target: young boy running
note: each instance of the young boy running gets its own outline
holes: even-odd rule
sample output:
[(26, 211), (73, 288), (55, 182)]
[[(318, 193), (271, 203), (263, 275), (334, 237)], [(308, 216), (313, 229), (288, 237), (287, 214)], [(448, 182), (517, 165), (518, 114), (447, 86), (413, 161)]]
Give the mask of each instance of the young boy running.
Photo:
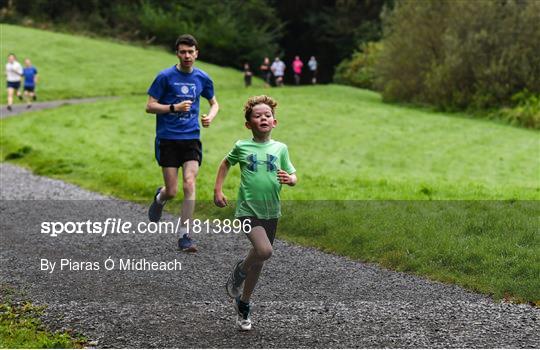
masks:
[(209, 127), (212, 121), (217, 115), (219, 108), (214, 92), (213, 82), (207, 73), (193, 66), (198, 56), (198, 44), (195, 38), (188, 34), (180, 35), (175, 44), (176, 53), (179, 63), (160, 72), (148, 90), (148, 100), (145, 112), (156, 114), (156, 128), (155, 151), (156, 160), (162, 169), (164, 186), (157, 189), (154, 200), (149, 209), (148, 215), (150, 221), (155, 222), (160, 220), (163, 208), (167, 201), (175, 197), (178, 187), (178, 169), (182, 167), (183, 182), (182, 186), (184, 195), (181, 213), (182, 224), (178, 246), (180, 250), (196, 253), (197, 249), (187, 230), (187, 225), (193, 215), (195, 203), (195, 188), (197, 174), (202, 161), (202, 146), (200, 140), (200, 128), (198, 119), (200, 95), (209, 101), (210, 107), (208, 115), (203, 114), (201, 121), (203, 127)]
[(245, 126), (252, 131), (253, 138), (249, 140), (243, 140), (237, 141), (234, 147), (222, 162), (218, 170), (214, 192), (214, 203), (221, 208), (227, 205), (227, 199), (222, 190), (223, 184), (230, 167), (239, 162), (241, 170), (241, 179), (235, 216), (251, 227), (251, 231), (246, 233), (252, 245), (247, 256), (236, 263), (233, 270), (226, 283), (226, 290), (230, 297), (234, 298), (234, 306), (238, 314), (236, 324), (240, 330), (251, 330), (251, 324), (250, 313), (252, 305), (250, 300), (264, 263), (272, 254), (272, 247), (276, 232), (278, 220), (281, 214), (280, 205), (280, 191), (283, 183), (293, 187), (297, 182), (296, 171), (289, 158), (288, 150), (286, 145), (271, 139), (271, 131), (277, 124), (275, 117), (275, 110), (277, 103), (270, 97), (262, 95), (250, 98), (244, 106), (245, 118)]

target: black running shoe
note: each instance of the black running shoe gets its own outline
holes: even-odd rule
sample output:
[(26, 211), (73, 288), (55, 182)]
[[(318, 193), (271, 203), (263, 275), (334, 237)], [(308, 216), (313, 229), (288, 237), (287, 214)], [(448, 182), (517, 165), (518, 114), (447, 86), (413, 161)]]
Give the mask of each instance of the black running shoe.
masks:
[(161, 192), (161, 188), (162, 187), (158, 188), (154, 197), (154, 199), (149, 209), (148, 214), (149, 220), (152, 222), (157, 222), (161, 219), (163, 207), (164, 207), (164, 204), (159, 204), (157, 201), (157, 195)]
[(197, 247), (194, 240), (187, 234), (185, 234), (179, 239), (178, 244), (178, 249), (183, 251), (186, 252), (194, 253), (198, 251)]

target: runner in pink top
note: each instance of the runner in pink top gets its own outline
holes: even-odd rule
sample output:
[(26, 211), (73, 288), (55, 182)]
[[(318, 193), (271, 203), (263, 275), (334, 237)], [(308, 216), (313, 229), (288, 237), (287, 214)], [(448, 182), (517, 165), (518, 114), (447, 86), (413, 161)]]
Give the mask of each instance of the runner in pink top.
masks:
[(300, 60), (299, 56), (295, 56), (295, 58), (292, 64), (294, 74), (295, 84), (298, 85), (300, 84), (300, 80), (303, 66), (303, 62)]

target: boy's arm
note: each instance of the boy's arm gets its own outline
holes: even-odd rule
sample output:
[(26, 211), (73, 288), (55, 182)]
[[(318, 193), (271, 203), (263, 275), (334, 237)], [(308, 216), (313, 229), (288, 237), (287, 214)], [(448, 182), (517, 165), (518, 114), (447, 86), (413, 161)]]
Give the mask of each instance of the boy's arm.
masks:
[(215, 96), (208, 100), (208, 101), (210, 105), (210, 109), (208, 113), (209, 114), (203, 114), (201, 120), (203, 127), (209, 127), (211, 122), (216, 116), (219, 110), (219, 105)]
[(286, 184), (290, 186), (295, 186), (297, 182), (296, 170), (292, 164), (289, 157), (288, 149), (285, 145), (280, 155), (280, 168), (277, 172), (277, 177), (280, 184)]
[(296, 173), (288, 174), (286, 171), (282, 170), (278, 170), (277, 173), (278, 181), (282, 184), (286, 184), (290, 186), (295, 186), (297, 182), (297, 178)]
[(223, 184), (228, 173), (230, 166), (227, 160), (223, 159), (218, 169), (214, 190), (214, 203), (219, 207), (225, 207), (227, 204), (227, 199), (222, 190)]

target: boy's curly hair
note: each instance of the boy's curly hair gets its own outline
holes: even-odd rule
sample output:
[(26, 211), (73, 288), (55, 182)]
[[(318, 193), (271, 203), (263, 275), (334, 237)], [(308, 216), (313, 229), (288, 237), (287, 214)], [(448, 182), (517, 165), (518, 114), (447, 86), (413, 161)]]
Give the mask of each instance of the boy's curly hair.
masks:
[(264, 104), (268, 105), (271, 109), (273, 115), (275, 115), (275, 108), (277, 107), (277, 103), (275, 100), (268, 96), (264, 95), (259, 95), (261, 96), (256, 96), (250, 97), (246, 103), (245, 102), (244, 109), (245, 117), (246, 121), (249, 121), (250, 119), (251, 114), (253, 110), (253, 107), (259, 104)]

